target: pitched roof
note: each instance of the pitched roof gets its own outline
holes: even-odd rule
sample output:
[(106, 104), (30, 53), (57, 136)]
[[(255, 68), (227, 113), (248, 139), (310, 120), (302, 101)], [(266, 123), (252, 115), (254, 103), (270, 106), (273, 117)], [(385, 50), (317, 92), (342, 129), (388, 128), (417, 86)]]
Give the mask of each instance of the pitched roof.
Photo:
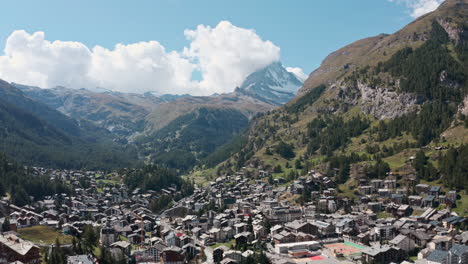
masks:
[(425, 197), (424, 200), (425, 201), (434, 201), (435, 199), (435, 197), (431, 195), (429, 195)]
[(298, 229), (304, 226), (309, 224), (310, 226), (310, 223), (306, 222), (301, 222), (303, 221), (294, 220), (296, 221), (286, 223), (285, 225), (290, 228), (294, 229)]
[(74, 264), (90, 264), (94, 263), (93, 259), (90, 256), (86, 255), (79, 255), (75, 256), (68, 256), (67, 259), (67, 263)]
[(446, 218), (441, 221), (447, 222), (451, 224), (455, 224), (465, 221), (465, 218), (457, 216), (453, 216)]
[(222, 245), (217, 247), (213, 250), (222, 250), (224, 252), (229, 251), (229, 248), (227, 247), (228, 246)]
[(434, 250), (427, 258), (427, 260), (440, 263), (444, 262), (447, 258), (448, 256), (448, 252), (446, 251), (438, 250)]
[(398, 245), (400, 243), (405, 239), (408, 238), (404, 235), (400, 234), (399, 235), (395, 237), (395, 238), (390, 241), (390, 244)]
[(456, 255), (460, 257), (464, 254), (468, 253), (468, 246), (464, 245), (456, 244), (455, 245), (454, 244), (450, 250), (451, 253)]
[(387, 251), (393, 249), (395, 249), (400, 250), (392, 246), (386, 245), (384, 245), (380, 247), (372, 247), (363, 249), (363, 251), (362, 252), (368, 255), (375, 256), (379, 254)]
[(412, 231), (411, 233), (417, 238), (421, 240), (428, 240), (432, 237), (430, 235), (424, 232), (420, 231)]
[(25, 241), (21, 239), (15, 235), (11, 234), (6, 234), (8, 235), (0, 235), (0, 243), (1, 243), (8, 247), (12, 250), (23, 256), (27, 254), (32, 248), (38, 248), (38, 247), (34, 245), (34, 243), (27, 241)]
[(131, 244), (129, 242), (125, 241), (119, 241), (117, 242), (116, 242), (112, 244), (111, 243), (111, 247), (116, 247), (127, 248), (131, 246)]

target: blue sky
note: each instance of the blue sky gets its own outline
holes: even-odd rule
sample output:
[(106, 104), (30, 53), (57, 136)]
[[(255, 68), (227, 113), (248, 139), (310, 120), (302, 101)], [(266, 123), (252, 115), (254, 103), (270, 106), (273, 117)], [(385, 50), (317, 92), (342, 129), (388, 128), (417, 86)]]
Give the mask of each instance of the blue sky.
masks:
[[(228, 21), (235, 27), (254, 30), (263, 41), (269, 40), (280, 49), (281, 60), (285, 66), (302, 68), (307, 74), (314, 70), (329, 53), (356, 40), (382, 33), (392, 33), (413, 20), (412, 13), (419, 2), (437, 2), (441, 0), (328, 0), (324, 1), (312, 0), (285, 1), (259, 0), (252, 1), (242, 0), (233, 1), (207, 0), (164, 0), (110, 1), (104, 0), (56, 1), (17, 0), (2, 2), (3, 13), (0, 17), (0, 50), (4, 49), (7, 38), (16, 30), (24, 30), (30, 34), (39, 31), (44, 32), (46, 40), (51, 41), (59, 40), (80, 42), (90, 49), (97, 45), (110, 50), (118, 43), (127, 44), (156, 40), (168, 52), (175, 51), (180, 53), (191, 44), (184, 33), (185, 29), (195, 30), (199, 24), (215, 28), (220, 21)], [(0, 64), (0, 78), (4, 77)], [(54, 83), (46, 82), (48, 86)]]

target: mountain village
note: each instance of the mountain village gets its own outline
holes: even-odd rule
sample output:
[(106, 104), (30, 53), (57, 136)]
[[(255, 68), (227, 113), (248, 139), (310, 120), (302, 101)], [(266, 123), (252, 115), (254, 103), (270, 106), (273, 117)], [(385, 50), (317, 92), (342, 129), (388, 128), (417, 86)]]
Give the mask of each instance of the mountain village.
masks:
[[(4, 230), (0, 237), (0, 263), (41, 263), (41, 252), (51, 250), (56, 245), (21, 239), (21, 230), (36, 227), (46, 227), (64, 235), (81, 236), (87, 228), (92, 228), (99, 238), (97, 244), (109, 250), (114, 259), (123, 259), (124, 263), (217, 263), (228, 264), (241, 263), (259, 251), (273, 263), (442, 263), (468, 263), (468, 232), (464, 231), (467, 220), (449, 209), (457, 200), (457, 191), (442, 192), (441, 187), (418, 183), (416, 177), (411, 174), (402, 176), (390, 173), (386, 179), (369, 181), (364, 175), (356, 174), (359, 186), (356, 190), (356, 200), (341, 197), (332, 176), (313, 170), (287, 184), (282, 178), (273, 178), (269, 172), (255, 168), (245, 168), (233, 175), (221, 177), (203, 187), (196, 188), (192, 195), (181, 199), (159, 214), (155, 214), (148, 210), (150, 200), (164, 194), (174, 198), (179, 191), (175, 186), (158, 192), (143, 192), (139, 189), (130, 190), (123, 184), (104, 179), (103, 172), (54, 170), (34, 168), (35, 175), (45, 174), (68, 181), (76, 187), (83, 178), (91, 181), (88, 189), (76, 188), (73, 196), (59, 194), (44, 200), (34, 202), (32, 206), (18, 207), (5, 198), (0, 203), (1, 212), (8, 212), (8, 217), (0, 219), (0, 224)], [(97, 263), (96, 259), (90, 254), (67, 256), (67, 263), (80, 264)], [(304, 195), (305, 190), (310, 190), (310, 202), (298, 203), (294, 198)], [(65, 250), (77, 245), (61, 244)]]
[[(0, 30), (2, 38), (13, 28), (0, 55), (0, 264), (342, 264), (468, 264), (468, 0), (372, 0), (360, 1), (310, 1), (291, 4), (285, 1), (148, 1), (109, 3), (78, 1), (64, 5), (28, 3), (28, 8), (5, 8), (6, 29)], [(189, 22), (182, 38), (155, 41), (151, 33), (162, 36)], [(391, 33), (360, 39), (327, 55), (337, 45), (381, 30)], [(301, 67), (318, 64), (317, 57), (325, 60), (308, 76)], [(59, 34), (69, 19), (76, 30)], [(62, 29), (50, 31), (47, 22)], [(226, 19), (234, 19), (244, 27), (236, 26)], [(256, 33), (266, 31), (267, 40)], [(52, 39), (46, 38), (44, 31), (51, 32)], [(164, 17), (164, 23), (150, 22)], [(177, 46), (162, 46), (165, 41)], [(92, 31), (83, 26), (92, 23)]]

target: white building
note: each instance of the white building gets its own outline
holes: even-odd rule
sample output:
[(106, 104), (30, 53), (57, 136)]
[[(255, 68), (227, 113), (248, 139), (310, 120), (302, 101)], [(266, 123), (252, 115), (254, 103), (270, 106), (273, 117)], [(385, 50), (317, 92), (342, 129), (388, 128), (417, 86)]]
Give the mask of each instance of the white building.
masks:
[(278, 254), (286, 254), (290, 251), (297, 250), (316, 250), (320, 248), (320, 243), (316, 241), (307, 241), (303, 242), (289, 243), (280, 244), (276, 244), (275, 247), (275, 252)]

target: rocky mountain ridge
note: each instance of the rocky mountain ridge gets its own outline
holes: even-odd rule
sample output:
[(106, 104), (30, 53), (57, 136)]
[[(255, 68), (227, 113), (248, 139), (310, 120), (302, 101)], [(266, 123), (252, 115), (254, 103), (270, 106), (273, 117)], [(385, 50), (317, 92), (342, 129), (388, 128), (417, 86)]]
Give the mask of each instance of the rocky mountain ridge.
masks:
[(296, 94), (303, 84), (294, 74), (287, 71), (280, 62), (274, 62), (265, 68), (253, 73), (247, 77), (240, 87), (236, 89), (236, 92), (250, 96), (273, 105), (282, 105), (290, 101)]
[(89, 121), (100, 127), (106, 129), (124, 141), (133, 140), (138, 136), (152, 134), (181, 115), (200, 108), (230, 108), (238, 110), (249, 119), (258, 112), (264, 112), (285, 103), (295, 96), (295, 94), (302, 84), (295, 75), (286, 71), (280, 62), (276, 62), (246, 77), (243, 85), (234, 92), (225, 94), (206, 96), (174, 95), (155, 95), (150, 92), (142, 94), (113, 92), (102, 88), (90, 89), (71, 89), (64, 87), (57, 87), (49, 89), (45, 89), (13, 83), (11, 84), (29, 97), (44, 103), (70, 117)]
[[(247, 127), (249, 120), (258, 114), (272, 110), (293, 97), (302, 84), (292, 73), (287, 72), (281, 63), (277, 62), (248, 76), (244, 83), (245, 87), (230, 93), (207, 96), (172, 95), (156, 95), (150, 92), (141, 94), (113, 92), (102, 88), (88, 89), (71, 89), (64, 87), (58, 87), (47, 89), (22, 85), (13, 83), (11, 87), (32, 102), (48, 105), (53, 112), (77, 124), (86, 123), (106, 131), (108, 139), (130, 148), (137, 147), (139, 157), (144, 160), (161, 164), (183, 170), (188, 170), (241, 132)], [(80, 129), (71, 129), (76, 132)]]

